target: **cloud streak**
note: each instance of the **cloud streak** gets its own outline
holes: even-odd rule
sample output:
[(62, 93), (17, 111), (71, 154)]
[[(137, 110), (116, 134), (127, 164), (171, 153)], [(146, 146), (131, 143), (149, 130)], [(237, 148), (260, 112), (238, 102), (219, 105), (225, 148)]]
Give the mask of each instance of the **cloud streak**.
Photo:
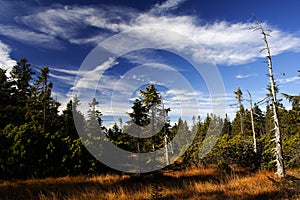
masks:
[(277, 79), (277, 82), (281, 84), (285, 84), (298, 81), (299, 79), (300, 81), (300, 77), (298, 76), (293, 76), (295, 77), (291, 77), (283, 79)]
[(256, 74), (249, 74), (241, 75), (243, 74), (239, 74), (234, 77), (238, 79), (243, 79), (251, 77), (256, 76)]
[(153, 14), (160, 14), (168, 11), (177, 9), (178, 8), (180, 4), (184, 3), (187, 0), (168, 0), (166, 1), (161, 4), (155, 4), (154, 6), (149, 12)]
[(41, 46), (45, 48), (54, 49), (62, 48), (62, 45), (60, 45), (59, 41), (53, 37), (47, 35), (42, 33), (40, 33), (15, 26), (5, 25), (0, 25), (0, 34), (10, 38), (12, 38), (18, 41), (33, 45)]

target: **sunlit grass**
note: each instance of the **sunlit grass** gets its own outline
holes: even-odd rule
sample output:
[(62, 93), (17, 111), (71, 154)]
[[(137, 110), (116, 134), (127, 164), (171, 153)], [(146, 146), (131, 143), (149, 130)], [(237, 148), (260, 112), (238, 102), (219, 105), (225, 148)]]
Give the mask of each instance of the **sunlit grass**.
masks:
[(179, 171), (166, 170), (159, 174), (151, 175), (115, 175), (83, 176), (39, 179), (8, 181), (3, 181), (0, 185), (0, 189), (1, 199), (26, 199), (49, 200), (63, 199), (74, 200), (81, 199), (85, 200), (100, 199), (124, 199), (128, 200), (135, 199), (155, 199), (154, 190), (161, 199), (299, 199), (300, 184), (299, 179), (300, 177), (299, 170), (292, 170), (288, 171), (288, 178), (283, 181), (278, 180), (274, 173), (265, 171), (260, 171), (256, 173), (251, 173), (236, 167), (232, 167), (234, 171), (230, 174), (225, 174), (220, 172), (213, 166), (208, 168), (191, 168)]

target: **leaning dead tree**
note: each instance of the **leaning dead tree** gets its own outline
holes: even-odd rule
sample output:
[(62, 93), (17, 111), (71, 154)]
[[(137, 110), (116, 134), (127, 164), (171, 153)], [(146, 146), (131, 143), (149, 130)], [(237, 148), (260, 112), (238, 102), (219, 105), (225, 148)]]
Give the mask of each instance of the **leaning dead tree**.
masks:
[(279, 178), (283, 178), (285, 175), (285, 171), (282, 146), (281, 134), (278, 116), (278, 108), (276, 95), (275, 88), (275, 84), (272, 65), (272, 61), (271, 57), (270, 48), (267, 39), (268, 34), (265, 31), (262, 24), (261, 23), (258, 18), (254, 16), (255, 19), (257, 24), (257, 27), (255, 27), (255, 30), (260, 30), (262, 35), (263, 35), (263, 39), (266, 47), (261, 50), (266, 50), (267, 52), (268, 68), (269, 72), (270, 84), (272, 96), (273, 117), (275, 136), (275, 140), (276, 144), (275, 149), (276, 164), (277, 168), (277, 174)]

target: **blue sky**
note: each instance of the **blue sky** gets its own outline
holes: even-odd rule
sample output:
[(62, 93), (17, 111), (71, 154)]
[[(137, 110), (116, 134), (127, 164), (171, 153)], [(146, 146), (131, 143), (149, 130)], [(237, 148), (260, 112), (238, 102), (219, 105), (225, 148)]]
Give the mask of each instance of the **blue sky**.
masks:
[[(233, 93), (239, 86), (243, 90), (245, 99), (248, 99), (247, 90), (251, 91), (255, 103), (265, 97), (268, 71), (265, 61), (265, 52), (259, 52), (264, 46), (261, 34), (249, 28), (256, 26), (252, 16), (253, 12), (262, 22), (266, 30), (271, 30), (269, 39), (275, 75), (280, 91), (291, 94), (299, 94), (300, 79), (297, 72), (300, 68), (300, 29), (298, 21), (300, 17), (300, 2), (295, 0), (287, 1), (249, 1), (231, 0), (225, 1), (215, 0), (209, 1), (187, 0), (113, 0), (91, 1), (36, 1), (0, 1), (0, 67), (10, 70), (19, 58), (26, 57), (36, 71), (43, 66), (49, 66), (51, 71), (50, 77), (54, 84), (54, 95), (62, 105), (62, 109), (67, 101), (76, 93), (81, 100), (83, 113), (88, 109), (87, 104), (95, 96), (100, 103), (99, 108), (104, 115), (107, 123), (125, 116), (130, 109), (132, 101), (136, 96), (138, 89), (150, 83), (158, 84), (166, 105), (172, 108), (170, 115), (172, 120), (176, 120), (179, 115), (190, 121), (192, 115), (200, 115), (204, 118), (207, 112), (228, 113), (232, 120), (235, 109), (228, 106), (235, 102)], [(284, 105), (289, 108), (289, 104), (284, 100)], [(249, 106), (245, 100), (245, 107)]]

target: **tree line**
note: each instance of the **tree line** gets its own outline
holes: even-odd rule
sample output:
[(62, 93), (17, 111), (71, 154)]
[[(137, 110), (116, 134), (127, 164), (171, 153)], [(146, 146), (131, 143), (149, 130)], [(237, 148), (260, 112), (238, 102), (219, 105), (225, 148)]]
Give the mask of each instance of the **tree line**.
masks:
[[(131, 112), (127, 113), (131, 120), (123, 124), (122, 120), (111, 127), (105, 127), (102, 122), (102, 115), (96, 98), (91, 99), (87, 116), (79, 111), (80, 99), (76, 96), (71, 99), (61, 114), (58, 109), (60, 105), (52, 96), (53, 83), (49, 81), (49, 67), (43, 67), (38, 74), (35, 74), (25, 58), (19, 61), (13, 68), (8, 77), (5, 70), (0, 67), (0, 179), (7, 179), (103, 173), (114, 171), (93, 157), (86, 148), (89, 143), (79, 136), (78, 132), (85, 131), (95, 141), (100, 138), (104, 138), (121, 148), (128, 151), (140, 153), (154, 152), (158, 149), (166, 148), (165, 160), (160, 161), (169, 163), (172, 154), (179, 154), (182, 161), (181, 166), (215, 164), (219, 163), (236, 164), (254, 169), (275, 169), (273, 150), (275, 146), (273, 139), (273, 106), (266, 97), (265, 113), (259, 108), (260, 101), (250, 109), (245, 107), (243, 103), (245, 99), (240, 88), (235, 92), (237, 102), (237, 111), (235, 117), (232, 121), (226, 116), (218, 116), (211, 114), (204, 116), (193, 117), (191, 126), (181, 118), (172, 126), (168, 117), (171, 108), (165, 108), (161, 95), (153, 83), (140, 91), (140, 95), (133, 103)], [(300, 167), (300, 161), (300, 113), (299, 96), (282, 95), (292, 103), (292, 110), (287, 110), (278, 99), (280, 127), (282, 134), (284, 160), (287, 167)], [(202, 157), (198, 155), (203, 149), (205, 139), (213, 141), (217, 134), (219, 138), (214, 148)], [(212, 129), (212, 123), (216, 123), (223, 128), (218, 132)], [(253, 130), (256, 134), (256, 145), (253, 145)], [(75, 126), (74, 118), (82, 129)], [(179, 131), (181, 136), (174, 139)], [(211, 129), (213, 134), (208, 134)]]

